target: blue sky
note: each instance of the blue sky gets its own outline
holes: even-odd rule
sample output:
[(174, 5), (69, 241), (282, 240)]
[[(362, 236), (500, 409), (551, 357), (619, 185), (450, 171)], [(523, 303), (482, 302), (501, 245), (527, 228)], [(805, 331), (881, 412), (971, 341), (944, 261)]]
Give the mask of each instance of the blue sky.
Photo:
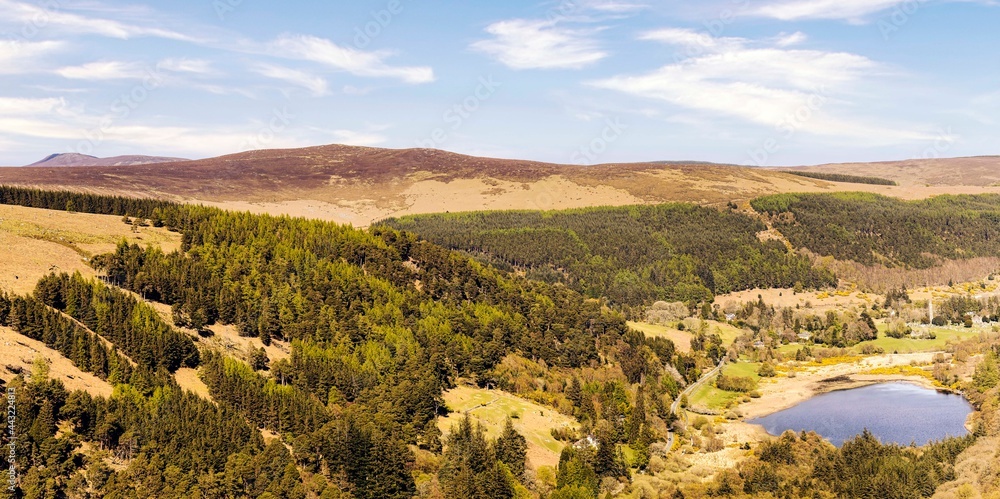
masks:
[(1000, 50), (1000, 5), (991, 0), (706, 0), (700, 1), (584, 0), (476, 2), (395, 0), (266, 2), (259, 0), (181, 0), (147, 3), (58, 0), (0, 0), (0, 164), (25, 165), (53, 152), (77, 152), (94, 155), (149, 154), (198, 158), (256, 149), (342, 143), (394, 148), (431, 147), (469, 154), (582, 164), (663, 160), (694, 160), (770, 166), (933, 157), (1000, 154)]

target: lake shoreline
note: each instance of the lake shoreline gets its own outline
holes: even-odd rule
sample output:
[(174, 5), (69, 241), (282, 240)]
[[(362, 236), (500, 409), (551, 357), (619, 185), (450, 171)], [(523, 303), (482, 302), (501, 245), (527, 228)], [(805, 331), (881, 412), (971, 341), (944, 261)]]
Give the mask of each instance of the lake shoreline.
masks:
[(848, 380), (836, 380), (855, 386), (828, 391), (821, 397), (814, 398), (784, 411), (746, 421), (747, 424), (761, 426), (770, 436), (777, 436), (788, 430), (816, 432), (838, 447), (867, 429), (881, 441), (903, 445), (910, 443), (919, 447), (928, 443), (952, 437), (960, 437), (970, 433), (969, 421), (976, 409), (963, 397), (950, 392), (935, 390), (909, 380), (893, 380), (880, 382), (864, 379), (855, 384)]
[[(939, 386), (925, 376), (897, 374), (864, 374), (876, 368), (921, 364), (931, 361), (934, 353), (922, 353), (920, 354), (897, 354), (869, 357), (857, 362), (837, 364), (828, 366), (812, 367), (805, 371), (796, 372), (794, 376), (782, 376), (762, 382), (759, 390), (761, 397), (739, 406), (740, 423), (760, 429), (761, 433), (768, 434), (762, 425), (748, 422), (789, 409), (820, 395), (841, 391), (861, 388), (884, 383), (906, 383), (942, 393), (960, 395), (967, 401), (963, 392)], [(973, 430), (971, 422), (976, 412), (974, 408), (964, 425), (969, 432)]]
[(869, 357), (858, 362), (838, 364), (813, 368), (805, 372), (796, 372), (794, 377), (783, 376), (762, 382), (759, 389), (761, 397), (741, 405), (739, 409), (743, 421), (759, 418), (790, 408), (819, 395), (836, 391), (853, 389), (888, 382), (908, 382), (925, 388), (952, 393), (957, 392), (940, 387), (926, 377), (900, 374), (863, 374), (879, 367), (889, 367), (909, 365), (914, 362), (922, 363), (931, 361), (933, 353), (922, 354), (900, 354)]

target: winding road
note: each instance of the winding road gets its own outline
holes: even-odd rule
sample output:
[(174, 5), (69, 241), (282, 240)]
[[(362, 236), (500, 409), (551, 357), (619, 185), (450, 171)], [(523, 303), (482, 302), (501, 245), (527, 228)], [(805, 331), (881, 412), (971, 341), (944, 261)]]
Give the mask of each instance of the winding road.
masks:
[[(728, 354), (722, 358), (717, 366), (712, 370), (705, 374), (694, 383), (690, 385), (681, 392), (671, 406), (670, 411), (671, 414), (677, 414), (682, 398), (686, 395), (690, 395), (693, 391), (717, 375), (724, 368), (728, 361)], [(668, 451), (673, 449), (675, 437), (674, 432), (670, 431), (668, 436), (667, 445)]]

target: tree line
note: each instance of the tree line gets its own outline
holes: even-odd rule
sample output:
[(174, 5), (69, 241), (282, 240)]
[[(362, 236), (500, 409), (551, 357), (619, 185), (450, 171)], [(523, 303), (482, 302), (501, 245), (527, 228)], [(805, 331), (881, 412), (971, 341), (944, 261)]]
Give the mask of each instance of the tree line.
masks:
[[(129, 385), (119, 385), (111, 398), (94, 397), (83, 391), (68, 392), (60, 381), (36, 375), (29, 381), (20, 376), (0, 388), (13, 388), (16, 394), (17, 439), (15, 443), (15, 468), (18, 472), (18, 486), (14, 492), (7, 491), (6, 480), (10, 464), (8, 451), (0, 457), (5, 485), (0, 497), (20, 498), (49, 497), (261, 497), (305, 499), (306, 487), (289, 451), (277, 440), (265, 446), (259, 433), (232, 411), (172, 385), (160, 386), (148, 397)], [(84, 442), (93, 449), (86, 454), (79, 452)], [(0, 424), (6, 432), (7, 418)]]
[(62, 312), (79, 321), (92, 331), (116, 345), (134, 361), (153, 371), (162, 368), (172, 373), (181, 367), (197, 367), (200, 361), (198, 349), (190, 337), (165, 323), (153, 308), (124, 292), (84, 278), (78, 273), (71, 275), (64, 273), (43, 277), (36, 286), (35, 297), (44, 304)]
[(41, 301), (29, 296), (21, 297), (9, 297), (0, 291), (0, 326), (8, 326), (20, 334), (43, 343), (59, 352), (82, 371), (91, 373), (99, 378), (113, 383), (129, 383), (147, 385), (139, 379), (147, 380), (153, 377), (147, 368), (142, 374), (136, 373), (129, 359), (120, 353), (117, 347), (105, 344), (101, 338), (77, 324), (71, 319), (48, 307)]
[(807, 248), (815, 253), (869, 265), (923, 269), (933, 267), (947, 260), (966, 259), (1000, 254), (1000, 195), (946, 195), (918, 201), (905, 201), (874, 194), (860, 193), (835, 193), (831, 194), (787, 194), (764, 197), (753, 201), (752, 205), (756, 210), (769, 216), (774, 224), (796, 247)]
[(844, 174), (815, 172), (793, 171), (786, 171), (786, 173), (802, 177), (835, 182), (873, 185), (898, 186), (897, 182), (887, 179), (869, 176), (860, 176)]
[(666, 205), (594, 208), (548, 212), (523, 211), (487, 212), (411, 216), (383, 221), (387, 226), (412, 232), (443, 246), (467, 252), (486, 262), (507, 270), (524, 269), (530, 277), (543, 281), (564, 283), (591, 298), (607, 298), (614, 304), (626, 306), (646, 305), (658, 300), (694, 303), (711, 302), (714, 295), (755, 288), (806, 286), (814, 289), (835, 283), (831, 273), (813, 268), (808, 260), (789, 251), (778, 241), (762, 242), (756, 235), (767, 228), (759, 221), (734, 211), (725, 211), (685, 204)]
[(955, 478), (953, 466), (959, 454), (975, 442), (973, 435), (936, 442), (919, 449), (881, 443), (866, 429), (862, 434), (847, 442), (839, 450), (814, 433), (787, 432), (775, 441), (761, 443), (752, 456), (732, 469), (722, 472), (710, 483), (687, 487), (682, 492), (687, 498), (720, 497), (746, 498), (757, 497), (798, 497), (885, 498), (902, 499), (932, 496), (940, 485)]

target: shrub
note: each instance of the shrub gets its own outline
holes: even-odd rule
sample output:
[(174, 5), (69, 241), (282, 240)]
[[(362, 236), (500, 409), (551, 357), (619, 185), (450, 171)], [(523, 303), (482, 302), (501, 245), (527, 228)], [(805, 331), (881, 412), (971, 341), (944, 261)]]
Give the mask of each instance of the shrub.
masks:
[(912, 335), (912, 329), (900, 318), (889, 323), (885, 335), (891, 338), (900, 339)]
[(708, 440), (705, 447), (705, 450), (710, 453), (714, 453), (723, 450), (725, 446), (722, 440), (716, 437), (713, 437)]
[(754, 391), (757, 387), (757, 382), (753, 379), (749, 377), (732, 376), (720, 375), (716, 380), (716, 387), (722, 390), (740, 393), (746, 393)]
[(884, 349), (873, 344), (863, 344), (860, 350), (861, 354), (866, 355), (879, 355), (885, 353)]

